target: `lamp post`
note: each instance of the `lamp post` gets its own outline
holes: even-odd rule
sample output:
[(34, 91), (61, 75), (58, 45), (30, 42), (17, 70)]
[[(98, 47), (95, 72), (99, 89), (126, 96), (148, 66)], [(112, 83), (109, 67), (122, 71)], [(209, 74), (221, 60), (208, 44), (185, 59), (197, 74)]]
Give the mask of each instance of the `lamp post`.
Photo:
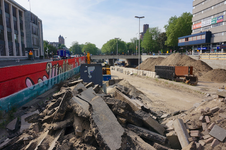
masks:
[(138, 70), (140, 70), (140, 65), (139, 67), (140, 63), (140, 19), (144, 18), (144, 16), (139, 17), (137, 16), (134, 17), (139, 19), (139, 44), (138, 57)]

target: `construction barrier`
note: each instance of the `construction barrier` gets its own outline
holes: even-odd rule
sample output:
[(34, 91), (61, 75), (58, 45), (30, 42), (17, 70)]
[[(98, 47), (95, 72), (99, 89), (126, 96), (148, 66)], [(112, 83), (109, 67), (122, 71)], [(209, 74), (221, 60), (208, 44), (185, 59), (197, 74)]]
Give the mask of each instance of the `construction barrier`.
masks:
[(80, 65), (83, 63), (85, 63), (86, 57), (80, 57), (64, 60), (47, 62), (34, 64), (0, 68), (0, 74), (5, 74), (0, 80), (0, 109), (9, 110), (13, 106), (17, 107), (21, 106), (41, 94), (52, 88), (56, 84), (61, 82), (79, 73)]
[(204, 59), (217, 60), (226, 60), (226, 53), (203, 53), (201, 54), (200, 55), (200, 59)]

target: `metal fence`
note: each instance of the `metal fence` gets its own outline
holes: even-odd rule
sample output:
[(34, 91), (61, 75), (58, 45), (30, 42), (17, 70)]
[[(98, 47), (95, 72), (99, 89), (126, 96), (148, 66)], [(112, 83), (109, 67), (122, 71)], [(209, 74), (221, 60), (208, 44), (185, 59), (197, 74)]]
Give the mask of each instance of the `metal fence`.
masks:
[(210, 59), (215, 60), (226, 60), (226, 53), (203, 53), (201, 54), (200, 55), (200, 59), (209, 59), (212, 60)]

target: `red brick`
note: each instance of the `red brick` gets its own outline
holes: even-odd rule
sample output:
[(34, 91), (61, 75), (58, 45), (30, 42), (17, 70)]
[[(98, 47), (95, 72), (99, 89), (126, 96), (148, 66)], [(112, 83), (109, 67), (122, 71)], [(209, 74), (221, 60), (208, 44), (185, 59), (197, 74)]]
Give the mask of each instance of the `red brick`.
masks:
[(199, 130), (191, 130), (190, 132), (190, 136), (193, 137), (199, 137), (200, 133)]
[(220, 142), (216, 139), (215, 138), (211, 144), (212, 149), (213, 148), (219, 144)]
[(210, 143), (215, 139), (212, 137), (208, 139), (204, 142), (206, 143)]
[(213, 124), (209, 125), (208, 130), (211, 130), (215, 124), (216, 123), (211, 123)]
[(210, 121), (209, 116), (205, 116), (206, 123), (210, 123)]

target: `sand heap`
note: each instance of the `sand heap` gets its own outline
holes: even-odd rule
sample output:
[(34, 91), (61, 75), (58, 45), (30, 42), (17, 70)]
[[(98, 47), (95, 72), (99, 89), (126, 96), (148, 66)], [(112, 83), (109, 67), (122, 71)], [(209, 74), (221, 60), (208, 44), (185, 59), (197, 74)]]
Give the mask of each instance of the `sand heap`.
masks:
[(205, 81), (222, 82), (226, 82), (226, 70), (222, 69), (215, 69), (213, 70), (209, 65), (204, 62), (200, 60), (196, 60), (186, 55), (182, 55), (179, 53), (175, 53), (173, 54), (172, 54), (166, 58), (161, 57), (155, 58), (149, 58), (140, 64), (140, 67), (142, 70), (155, 71), (155, 66), (193, 66), (194, 71), (193, 69), (194, 74)]

